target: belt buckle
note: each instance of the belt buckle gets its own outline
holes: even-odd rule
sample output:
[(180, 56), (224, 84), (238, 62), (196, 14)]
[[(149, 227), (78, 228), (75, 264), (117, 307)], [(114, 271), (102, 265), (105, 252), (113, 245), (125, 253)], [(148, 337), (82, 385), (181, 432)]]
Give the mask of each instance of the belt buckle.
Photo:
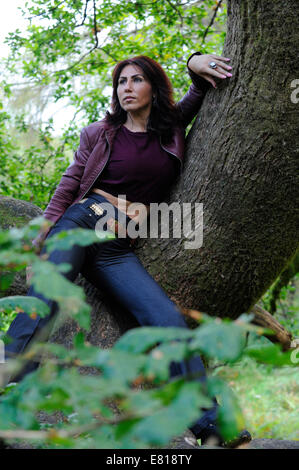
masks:
[(104, 210), (99, 204), (95, 203), (94, 203), (89, 206), (89, 208), (97, 215), (102, 215), (104, 212)]

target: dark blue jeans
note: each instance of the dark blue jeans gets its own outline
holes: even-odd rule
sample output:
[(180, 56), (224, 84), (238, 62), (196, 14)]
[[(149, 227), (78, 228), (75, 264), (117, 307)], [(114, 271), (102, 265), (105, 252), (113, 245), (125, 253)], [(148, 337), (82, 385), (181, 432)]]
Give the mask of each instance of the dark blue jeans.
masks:
[[(108, 293), (132, 313), (141, 326), (178, 327), (188, 328), (185, 320), (174, 303), (145, 269), (136, 255), (130, 243), (131, 239), (127, 236), (126, 238), (117, 238), (107, 241), (93, 244), (86, 247), (75, 245), (69, 250), (55, 250), (49, 256), (48, 260), (56, 264), (69, 263), (72, 267), (68, 272), (63, 274), (69, 281), (74, 281), (80, 272), (94, 286)], [(48, 299), (34, 290), (31, 285), (26, 295), (38, 297), (49, 305), (51, 312), (44, 320), (38, 317), (34, 320), (25, 313), (19, 313), (11, 324), (7, 334), (13, 339), (6, 347), (6, 357), (8, 358), (24, 351), (36, 334), (43, 332), (49, 320), (57, 313), (58, 307), (56, 302)], [(104, 214), (98, 215), (89, 207), (93, 202), (109, 204), (103, 196), (93, 193), (82, 203), (78, 203), (68, 208), (60, 220), (54, 225), (49, 233), (48, 238), (61, 231), (78, 227), (94, 229), (96, 224)], [(205, 382), (206, 374), (204, 366), (199, 355), (187, 361), (177, 362), (172, 362), (170, 366), (170, 373), (171, 377), (193, 373), (199, 373), (198, 381)], [(205, 414), (189, 428), (199, 437), (202, 430), (206, 430), (211, 425), (215, 424), (217, 409), (217, 403), (214, 398), (214, 406), (210, 409), (203, 409)], [(32, 371), (39, 365), (35, 362), (30, 362), (16, 380), (20, 380), (24, 375)], [(111, 205), (116, 221), (122, 215), (127, 223), (131, 220)], [(41, 254), (45, 252), (44, 247)]]

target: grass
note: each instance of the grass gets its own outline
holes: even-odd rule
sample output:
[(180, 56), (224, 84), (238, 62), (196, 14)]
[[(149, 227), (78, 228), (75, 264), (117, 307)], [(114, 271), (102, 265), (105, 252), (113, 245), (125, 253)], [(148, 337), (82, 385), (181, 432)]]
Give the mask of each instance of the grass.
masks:
[(225, 379), (235, 394), (238, 400), (244, 415), (246, 426), (254, 438), (265, 438), (289, 440), (299, 440), (299, 368), (285, 367), (275, 367), (256, 363), (252, 358), (244, 358), (239, 362), (231, 366), (225, 366), (217, 367), (212, 374)]
[[(211, 374), (223, 378), (228, 384), (236, 395), (244, 415), (246, 426), (254, 438), (261, 438), (291, 440), (299, 440), (299, 367), (278, 367), (259, 363), (247, 357), (232, 365), (226, 365), (215, 368)], [(294, 338), (299, 337), (299, 274), (281, 293), (275, 318), (292, 333)], [(250, 340), (255, 341), (254, 335)], [(267, 293), (263, 300), (267, 300)], [(210, 366), (216, 365), (214, 361)]]

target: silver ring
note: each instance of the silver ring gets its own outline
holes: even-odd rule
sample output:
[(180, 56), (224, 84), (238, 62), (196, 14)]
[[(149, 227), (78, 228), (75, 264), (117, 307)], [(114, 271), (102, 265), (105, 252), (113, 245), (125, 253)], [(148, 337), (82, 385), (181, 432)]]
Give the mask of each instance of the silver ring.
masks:
[(217, 68), (217, 64), (213, 61), (212, 61), (208, 64), (210, 68), (215, 69)]

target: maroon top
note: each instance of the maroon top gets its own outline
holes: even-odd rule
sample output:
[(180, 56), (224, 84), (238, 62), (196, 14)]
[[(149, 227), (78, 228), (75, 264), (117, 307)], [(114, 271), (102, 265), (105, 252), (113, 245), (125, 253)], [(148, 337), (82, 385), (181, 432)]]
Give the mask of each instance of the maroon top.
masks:
[(147, 205), (154, 202), (160, 203), (165, 197), (179, 171), (180, 163), (177, 158), (162, 149), (157, 135), (153, 135), (146, 132), (132, 132), (124, 126), (121, 126), (115, 137), (111, 153), (110, 158), (105, 168), (93, 186), (116, 196), (121, 195), (126, 195), (127, 200), (133, 202), (140, 202)]

